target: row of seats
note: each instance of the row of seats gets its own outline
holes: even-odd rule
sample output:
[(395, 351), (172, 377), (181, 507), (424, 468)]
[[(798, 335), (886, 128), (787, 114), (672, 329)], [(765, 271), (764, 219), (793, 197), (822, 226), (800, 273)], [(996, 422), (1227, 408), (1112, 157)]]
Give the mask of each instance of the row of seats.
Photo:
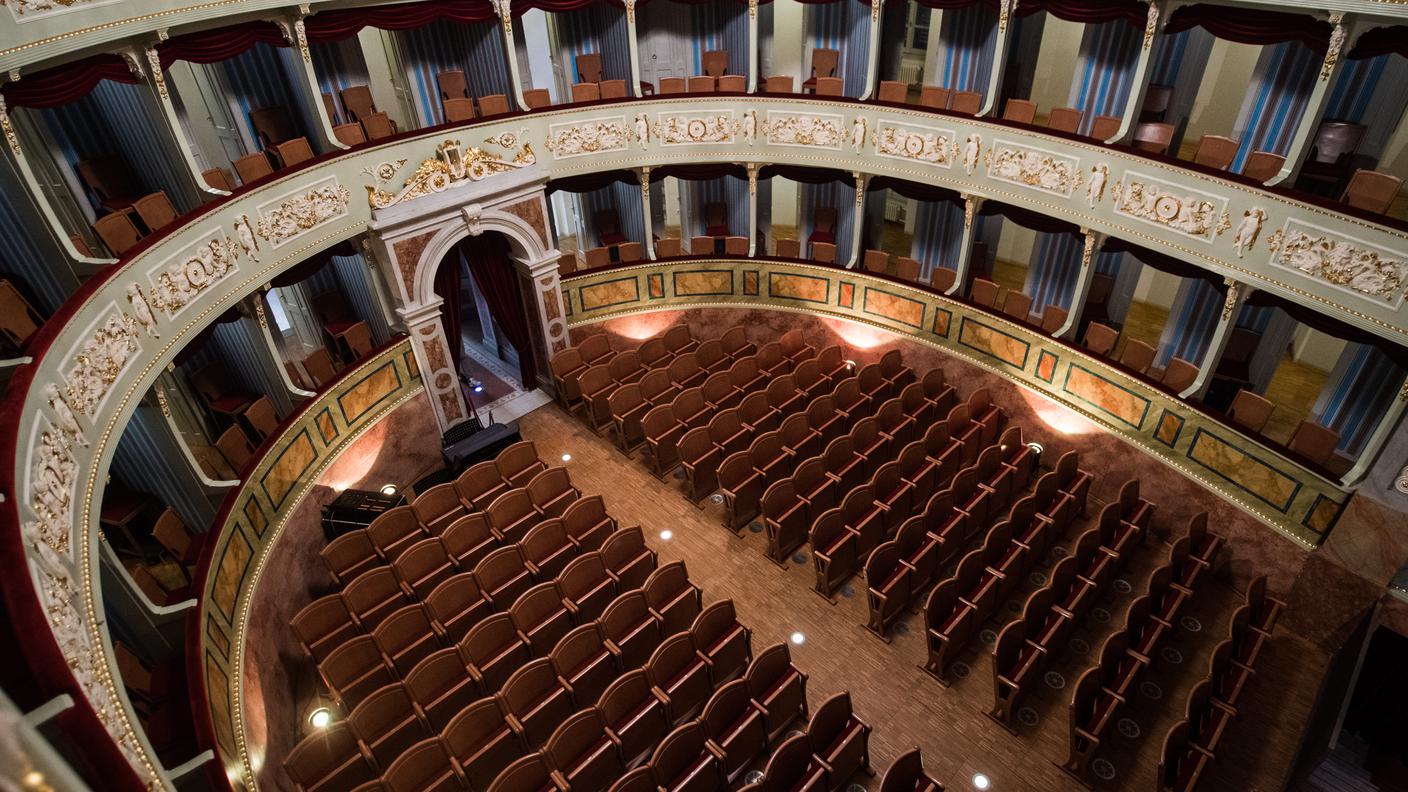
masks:
[[(1153, 504), (1140, 497), (1139, 480), (1128, 480), (1120, 489), (1119, 498), (1101, 510), (1098, 524), (1076, 542), (1076, 552), (1056, 564), (1047, 583), (1028, 596), (1020, 617), (1008, 623), (1000, 632), (991, 653), (995, 702), (988, 715), (1012, 730), (1012, 718), (1027, 693), (1041, 680), (1047, 666), (1065, 650), (1069, 638), (1113, 576), (1116, 565), (1110, 564), (1112, 550), (1123, 558), (1123, 541), (1137, 536), (1143, 545), (1154, 509)], [(1055, 487), (1055, 479), (1039, 483), (1036, 500), (1048, 504), (1031, 524), (1040, 534), (1020, 540), (1033, 549), (1031, 558), (1039, 558), (1074, 519), (1073, 499)]]
[[(966, 644), (1020, 582), (1024, 571), (1039, 562), (1041, 554), (1034, 549), (1034, 543), (1054, 544), (1058, 518), (1062, 519), (1062, 530), (1073, 522), (1075, 515), (1084, 512), (1090, 476), (1079, 468), (1078, 452), (1070, 451), (1059, 460), (1055, 470), (1043, 475), (1033, 502), (1014, 504), (1007, 520), (990, 528), (979, 548), (970, 551), (960, 560), (953, 575), (937, 583), (924, 605), (927, 648), (926, 670), (947, 685), (948, 670)], [(940, 536), (959, 536), (954, 552), (970, 545), (983, 521), (978, 521), (964, 533), (947, 527), (962, 514), (971, 514), (969, 504), (991, 496), (987, 489), (973, 487), (972, 478), (964, 491), (960, 491), (956, 480), (950, 508), (955, 514), (947, 515)], [(1034, 509), (1039, 502), (1049, 510), (1039, 518)], [(1087, 543), (1099, 541), (1099, 532), (1093, 529)], [(1001, 475), (1007, 471), (990, 467), (993, 473)], [(1052, 528), (1047, 532), (1041, 522)]]
[(1246, 684), (1255, 673), (1254, 667), (1264, 642), (1270, 638), (1284, 603), (1266, 595), (1266, 576), (1251, 580), (1243, 605), (1235, 612), (1229, 626), (1229, 636), (1213, 650), (1207, 675), (1190, 690), (1185, 707), (1185, 717), (1170, 728), (1165, 737), (1158, 770), (1160, 792), (1192, 792), (1209, 764), (1217, 757), (1219, 746), (1227, 728), (1238, 714), (1238, 705)]
[(924, 769), (920, 750), (916, 748), (898, 757), (884, 773), (879, 788), (879, 792), (944, 792), (944, 786), (929, 776)]
[[(588, 369), (598, 366), (608, 366), (607, 373), (611, 373), (610, 365), (618, 355), (606, 333), (589, 335), (578, 345), (570, 346), (556, 353), (549, 362), (560, 404), (570, 412), (584, 405), (584, 395), (579, 381)], [(695, 350), (699, 345), (686, 326), (680, 325), (671, 328), (660, 336), (646, 341), (617, 365), (616, 372), (624, 378), (629, 378), (629, 373), (641, 369), (666, 368), (678, 357)], [(725, 348), (724, 354), (731, 357), (730, 349)]]
[(855, 716), (848, 693), (842, 692), (833, 696), (818, 707), (805, 729), (782, 742), (767, 762), (760, 779), (742, 787), (741, 792), (829, 792), (846, 788), (851, 778), (862, 770), (869, 770), (869, 726)]
[[(1090, 766), (1108, 731), (1113, 725), (1121, 708), (1155, 657), (1160, 644), (1172, 630), (1184, 605), (1193, 595), (1202, 572), (1211, 568), (1223, 540), (1206, 529), (1207, 513), (1201, 513), (1190, 520), (1188, 531), (1172, 545), (1167, 562), (1150, 575), (1146, 592), (1131, 603), (1122, 629), (1109, 636), (1101, 649), (1099, 661), (1079, 676), (1069, 703), (1069, 754), (1062, 766), (1065, 771), (1087, 784), (1093, 783)], [(1109, 555), (1121, 551), (1101, 545), (1099, 552)]]

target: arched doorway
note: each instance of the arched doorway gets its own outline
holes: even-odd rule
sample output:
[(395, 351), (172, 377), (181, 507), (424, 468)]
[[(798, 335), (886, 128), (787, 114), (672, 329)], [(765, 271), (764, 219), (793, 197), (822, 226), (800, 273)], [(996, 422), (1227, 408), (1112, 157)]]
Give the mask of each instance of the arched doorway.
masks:
[(467, 402), (476, 410), (491, 409), (537, 386), (538, 362), (534, 347), (534, 318), (525, 290), (531, 288), (514, 264), (510, 240), (503, 233), (487, 231), (475, 236), (466, 236), (448, 249), (435, 269), (434, 292), (441, 301), (440, 322)]

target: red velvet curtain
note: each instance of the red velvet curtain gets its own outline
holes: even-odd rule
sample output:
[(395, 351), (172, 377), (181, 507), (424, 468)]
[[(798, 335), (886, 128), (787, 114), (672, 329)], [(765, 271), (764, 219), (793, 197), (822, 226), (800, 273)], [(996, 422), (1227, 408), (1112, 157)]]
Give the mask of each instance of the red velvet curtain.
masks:
[(462, 315), (461, 288), (465, 259), (458, 246), (442, 260), (436, 273), (434, 285), (436, 294), (442, 298), (441, 315), (442, 328), (451, 353), (452, 362), (456, 372), (460, 371), (462, 352)]
[(518, 353), (521, 381), (525, 389), (536, 388), (536, 364), (532, 343), (532, 329), (525, 309), (518, 276), (510, 256), (508, 241), (502, 234), (495, 233), (466, 238), (456, 246), (463, 255), (477, 288), (484, 299), (497, 326), (507, 337)]
[(758, 179), (780, 177), (801, 183), (818, 184), (838, 182), (854, 185), (854, 178), (849, 172), (835, 169), (791, 165), (769, 164), (759, 170)]
[(551, 180), (548, 185), (548, 192), (565, 191), (575, 193), (591, 192), (609, 186), (614, 183), (618, 182), (629, 185), (638, 185), (638, 177), (630, 170), (612, 170), (584, 174)]
[(747, 170), (744, 165), (733, 163), (702, 163), (700, 164), (680, 164), (664, 166), (652, 169), (651, 176), (652, 183), (671, 176), (687, 181), (706, 180), (725, 177), (732, 177), (747, 180)]
[(1023, 16), (1041, 11), (1045, 11), (1063, 20), (1089, 24), (1097, 24), (1120, 20), (1142, 27), (1146, 24), (1148, 6), (1138, 0), (1022, 0), (1018, 6), (1018, 14)]
[(870, 179), (867, 185), (868, 191), (891, 190), (904, 197), (916, 200), (929, 201), (945, 201), (961, 205), (963, 201), (962, 196), (956, 191), (927, 183), (885, 176), (878, 176)]
[(578, 10), (600, 3), (624, 9), (624, 3), (619, 0), (513, 0), (511, 7), (512, 14), (517, 17), (530, 10), (540, 10), (551, 13), (560, 13)]
[(322, 12), (309, 17), (305, 23), (306, 32), (310, 41), (334, 41), (351, 37), (367, 26), (385, 30), (402, 30), (422, 27), (442, 19), (464, 23), (477, 23), (496, 19), (495, 6), (488, 0), (444, 0), (440, 2), (428, 2), (383, 6), (374, 6)]
[(1320, 55), (1326, 52), (1332, 28), (1328, 22), (1307, 15), (1231, 6), (1205, 4), (1199, 3), (1178, 8), (1168, 21), (1164, 32), (1171, 35), (1200, 25), (1217, 37), (1241, 43), (1263, 45), (1291, 41), (1299, 41)]
[(983, 216), (1000, 215), (1022, 226), (1045, 233), (1058, 233), (1079, 234), (1079, 227), (1072, 223), (1049, 216), (1042, 213), (995, 201), (990, 200), (983, 203), (978, 213)]
[(279, 27), (272, 22), (257, 20), (226, 27), (192, 33), (174, 37), (160, 44), (157, 48), (162, 68), (168, 68), (172, 63), (182, 60), (195, 63), (214, 63), (234, 58), (261, 43), (279, 47), (289, 46)]
[(1396, 54), (1408, 58), (1408, 26), (1400, 25), (1374, 28), (1361, 35), (1347, 56), (1352, 59), (1366, 59), (1388, 54)]
[(102, 80), (135, 85), (139, 81), (121, 57), (111, 54), (100, 54), (30, 74), (24, 74), (19, 81), (5, 84), (0, 91), (10, 107), (48, 108), (63, 105), (80, 99), (92, 92)]

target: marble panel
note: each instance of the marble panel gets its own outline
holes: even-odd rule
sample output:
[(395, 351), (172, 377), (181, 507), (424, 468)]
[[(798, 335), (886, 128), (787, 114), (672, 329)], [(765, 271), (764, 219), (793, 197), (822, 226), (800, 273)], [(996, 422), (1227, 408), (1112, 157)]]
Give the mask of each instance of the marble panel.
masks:
[(583, 311), (590, 311), (633, 302), (640, 299), (639, 281), (636, 276), (615, 279), (581, 287), (578, 295)]
[(866, 313), (895, 321), (917, 329), (922, 328), (925, 309), (924, 302), (872, 287), (865, 287), (862, 310)]
[(1067, 367), (1067, 374), (1063, 388), (1066, 393), (1086, 403), (1135, 430), (1141, 429), (1150, 405), (1149, 400), (1084, 366), (1073, 362)]
[(1026, 341), (968, 317), (962, 317), (957, 342), (965, 347), (979, 352), (1007, 365), (1021, 370), (1025, 368), (1030, 347)]
[(830, 302), (830, 282), (828, 278), (773, 272), (768, 272), (768, 293), (770, 297), (825, 304)]
[(353, 383), (337, 399), (345, 423), (354, 424), (371, 411), (378, 409), (383, 402), (397, 393), (402, 384), (400, 373), (392, 360), (388, 361), (374, 369), (363, 373), (359, 380)]
[(268, 498), (275, 509), (281, 508), (284, 500), (297, 485), (305, 471), (316, 461), (318, 454), (306, 427), (281, 452), (276, 460), (261, 477), (261, 483)]
[(674, 272), (673, 286), (675, 295), (681, 297), (733, 295), (734, 291), (734, 273), (730, 270), (690, 270)]
[(1284, 512), (1289, 508), (1300, 488), (1299, 482), (1244, 450), (1207, 431), (1199, 429), (1187, 452), (1188, 458), (1261, 500), (1279, 511)]

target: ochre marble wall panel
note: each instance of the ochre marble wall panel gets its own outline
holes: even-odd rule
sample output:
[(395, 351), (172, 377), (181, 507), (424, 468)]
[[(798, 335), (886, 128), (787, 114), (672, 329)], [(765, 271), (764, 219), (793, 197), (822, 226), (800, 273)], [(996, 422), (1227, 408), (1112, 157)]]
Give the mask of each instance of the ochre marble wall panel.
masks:
[(269, 499), (276, 509), (280, 506), (306, 470), (318, 457), (310, 434), (305, 430), (280, 452), (273, 464), (260, 479)]
[(354, 423), (369, 411), (374, 409), (397, 392), (401, 385), (401, 379), (397, 368), (391, 360), (368, 374), (359, 382), (338, 398), (338, 403), (342, 410), (346, 422)]
[(679, 297), (729, 295), (734, 293), (734, 276), (732, 271), (722, 270), (697, 270), (674, 273), (674, 294)]
[(829, 280), (815, 277), (774, 272), (769, 274), (767, 291), (770, 296), (791, 300), (818, 303), (829, 303)]
[(1068, 369), (1064, 388), (1067, 392), (1135, 429), (1142, 427), (1149, 405), (1148, 400), (1082, 366), (1072, 364)]
[(905, 297), (877, 288), (868, 287), (865, 289), (863, 310), (867, 313), (896, 321), (915, 328), (923, 328), (924, 322), (925, 304), (920, 301)]
[(597, 310), (622, 304), (634, 302), (640, 298), (639, 282), (635, 277), (612, 280), (584, 288), (580, 292), (580, 304), (583, 311)]
[(981, 322), (965, 317), (961, 323), (958, 340), (961, 345), (980, 352), (1017, 369), (1025, 368), (1030, 348), (1029, 344)]
[(1259, 459), (1220, 438), (1205, 432), (1199, 432), (1188, 452), (1189, 458), (1242, 487), (1274, 508), (1286, 510), (1300, 487), (1297, 482)]

